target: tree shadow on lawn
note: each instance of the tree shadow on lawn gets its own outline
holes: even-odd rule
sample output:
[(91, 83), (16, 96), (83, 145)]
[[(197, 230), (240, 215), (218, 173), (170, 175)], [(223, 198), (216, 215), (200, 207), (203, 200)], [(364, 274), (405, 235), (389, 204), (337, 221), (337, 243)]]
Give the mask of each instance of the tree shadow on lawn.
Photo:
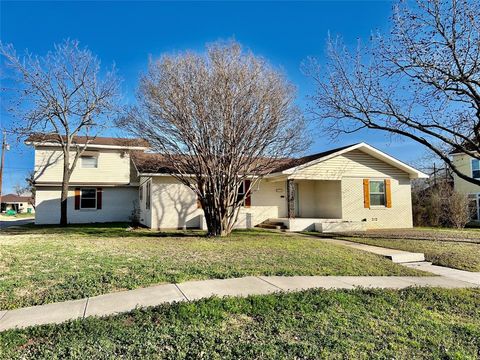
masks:
[[(0, 235), (75, 235), (84, 236), (109, 237), (134, 237), (138, 238), (145, 237), (152, 237), (156, 238), (163, 237), (206, 237), (206, 231), (194, 229), (188, 230), (153, 230), (142, 227), (133, 227), (128, 223), (123, 223), (104, 223), (82, 224), (72, 224), (62, 227), (55, 225), (41, 225), (29, 224), (3, 229)], [(241, 236), (251, 236), (280, 235), (282, 234), (258, 229), (239, 229), (232, 232), (232, 237)]]

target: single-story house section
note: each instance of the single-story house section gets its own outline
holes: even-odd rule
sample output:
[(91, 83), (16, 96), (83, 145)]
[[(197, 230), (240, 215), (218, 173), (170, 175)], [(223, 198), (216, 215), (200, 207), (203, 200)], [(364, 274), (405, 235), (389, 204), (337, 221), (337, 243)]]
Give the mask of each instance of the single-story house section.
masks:
[[(279, 224), (292, 231), (313, 230), (328, 232), (350, 230), (359, 230), (379, 228), (412, 228), (411, 179), (428, 177), (423, 173), (364, 143), (360, 143), (284, 162), (273, 172), (267, 175), (251, 189), (250, 196), (240, 211), (237, 227), (246, 228), (262, 225)], [(137, 153), (133, 159), (139, 178), (140, 222), (148, 227), (157, 229), (168, 228), (205, 228), (202, 209), (198, 206), (196, 196), (193, 192), (170, 175), (171, 169), (163, 162), (161, 154)]]
[(34, 213), (35, 211), (33, 204), (32, 198), (29, 196), (21, 196), (13, 194), (9, 194), (1, 196), (0, 211), (2, 214), (10, 210), (12, 210), (18, 213)]
[[(412, 228), (411, 179), (427, 177), (423, 173), (365, 143), (359, 143), (300, 158), (290, 159), (279, 162), (279, 166), (250, 189), (250, 195), (241, 209), (236, 228), (248, 228), (267, 224), (280, 224), (292, 231), (309, 230), (328, 231), (358, 230), (380, 228)], [(88, 147), (73, 172), (68, 203), (68, 222), (77, 223), (127, 221), (135, 217), (145, 226), (156, 229), (206, 228), (202, 209), (198, 205), (195, 193), (170, 175), (172, 170), (164, 161), (162, 155), (147, 152), (149, 144), (139, 139), (97, 138)], [(35, 146), (36, 195), (37, 224), (58, 223), (60, 218), (60, 190), (62, 170), (62, 156), (59, 145), (43, 138), (31, 138), (27, 143)], [(78, 137), (75, 144), (83, 144), (86, 138)], [(248, 180), (242, 188), (247, 190), (250, 185)]]

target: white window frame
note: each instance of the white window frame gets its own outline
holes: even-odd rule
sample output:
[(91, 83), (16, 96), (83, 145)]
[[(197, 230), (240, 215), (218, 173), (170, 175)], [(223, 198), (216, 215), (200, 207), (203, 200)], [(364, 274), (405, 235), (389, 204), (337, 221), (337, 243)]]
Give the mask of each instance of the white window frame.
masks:
[(474, 165), (473, 165), (475, 161), (477, 161), (479, 165), (479, 169), (475, 171), (479, 171), (480, 173), (480, 160), (476, 159), (471, 159), (471, 174), (472, 178), (476, 179), (480, 179), (480, 176), (476, 177), (474, 177), (474, 169)]
[[(96, 188), (92, 188), (87, 187), (83, 188), (80, 188), (80, 209), (83, 210), (97, 210), (97, 190)], [(83, 207), (82, 204), (83, 194), (83, 190), (94, 190), (95, 198), (95, 206), (93, 207)], [(86, 198), (89, 199), (93, 199), (91, 198)]]
[[(385, 208), (387, 204), (385, 180), (377, 179), (370, 179), (369, 182), (369, 199), (370, 207), (377, 208)], [(380, 205), (372, 204), (372, 194), (375, 195), (383, 195), (384, 203)], [(372, 185), (371, 187), (372, 182), (378, 182), (383, 183), (383, 192), (372, 192)]]
[(468, 194), (468, 199), (470, 203), (470, 201), (474, 201), (476, 202), (477, 212), (477, 219), (471, 219), (475, 221), (480, 221), (480, 193), (470, 193), (472, 194)]
[[(87, 169), (94, 169), (98, 168), (98, 157), (96, 156), (91, 156), (85, 155), (87, 156), (81, 156), (80, 159), (81, 163), (81, 167)], [(86, 159), (95, 159), (95, 166), (85, 166), (84, 164), (84, 160)]]
[[(240, 186), (243, 188), (243, 192), (238, 191), (237, 196), (237, 200), (240, 196), (244, 196), (244, 198), (242, 202), (241, 201), (240, 206), (245, 206), (245, 191), (246, 187), (245, 184), (245, 180), (243, 180)], [(240, 191), (240, 188), (239, 189)]]

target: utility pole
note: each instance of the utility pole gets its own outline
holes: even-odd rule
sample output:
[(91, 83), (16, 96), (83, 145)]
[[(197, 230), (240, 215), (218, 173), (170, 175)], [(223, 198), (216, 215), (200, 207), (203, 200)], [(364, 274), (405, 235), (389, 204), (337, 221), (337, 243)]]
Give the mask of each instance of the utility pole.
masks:
[(5, 152), (7, 149), (6, 135), (6, 131), (4, 129), (3, 134), (2, 148), (1, 151), (2, 151), (1, 155), (0, 164), (0, 204), (1, 206), (2, 192), (2, 185), (3, 175), (3, 171), (5, 160)]

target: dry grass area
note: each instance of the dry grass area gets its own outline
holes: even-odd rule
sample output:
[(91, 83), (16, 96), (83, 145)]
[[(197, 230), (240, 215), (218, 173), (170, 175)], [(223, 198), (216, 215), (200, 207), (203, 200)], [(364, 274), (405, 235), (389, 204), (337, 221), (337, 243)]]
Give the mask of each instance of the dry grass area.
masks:
[(445, 241), (470, 242), (480, 244), (480, 229), (469, 228), (458, 230), (460, 229), (440, 228), (417, 227), (412, 229), (401, 229), (379, 230), (371, 230), (364, 232), (341, 234), (355, 237), (391, 239), (411, 239), (422, 240)]
[(384, 258), (357, 250), (325, 243), (313, 238), (261, 231), (237, 231), (227, 238), (206, 238), (202, 232), (182, 232), (162, 233), (141, 229), (127, 232), (125, 223), (90, 226), (71, 226), (66, 228), (25, 226), (21, 228), (3, 231), (0, 237), (0, 309), (9, 309), (58, 301), (82, 298), (119, 290), (130, 289), (168, 282), (180, 282), (193, 279), (223, 278), (253, 275), (418, 275), (425, 274), (392, 263)]

